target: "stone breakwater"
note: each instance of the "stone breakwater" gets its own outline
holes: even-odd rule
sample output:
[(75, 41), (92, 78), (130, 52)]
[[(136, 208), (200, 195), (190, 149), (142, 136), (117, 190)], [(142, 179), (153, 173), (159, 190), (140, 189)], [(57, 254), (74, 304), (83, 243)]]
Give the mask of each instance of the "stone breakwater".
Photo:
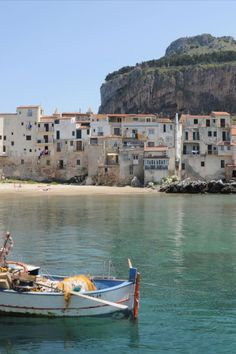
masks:
[(236, 182), (232, 181), (233, 182), (224, 182), (221, 180), (213, 180), (208, 182), (204, 181), (192, 181), (188, 179), (185, 180), (176, 182), (172, 182), (167, 184), (162, 184), (159, 190), (160, 192), (173, 193), (190, 193), (194, 194), (199, 193), (216, 193), (227, 194), (236, 193)]

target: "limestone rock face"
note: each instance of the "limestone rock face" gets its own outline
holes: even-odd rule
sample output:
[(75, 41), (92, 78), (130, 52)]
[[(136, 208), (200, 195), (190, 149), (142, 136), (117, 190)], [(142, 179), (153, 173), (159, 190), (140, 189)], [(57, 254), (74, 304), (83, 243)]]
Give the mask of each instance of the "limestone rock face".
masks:
[(177, 112), (196, 114), (207, 114), (215, 110), (231, 112), (236, 112), (236, 62), (235, 64), (218, 65), (208, 67), (203, 65), (196, 66), (189, 68), (163, 70), (159, 69), (148, 72), (139, 68), (133, 69), (130, 73), (120, 75), (112, 80), (102, 85), (101, 90), (101, 106), (99, 110), (100, 113), (161, 113), (173, 114)]
[[(101, 87), (101, 105), (98, 113), (161, 113), (171, 115), (175, 113), (208, 114), (213, 110), (224, 111), (231, 113), (236, 112), (236, 56), (235, 52), (236, 48), (236, 43), (232, 37), (221, 37), (218, 41), (213, 37), (209, 35), (201, 35), (196, 42), (196, 36), (192, 42), (185, 39), (181, 39), (174, 42), (167, 48), (167, 56), (163, 57), (166, 64), (160, 64), (160, 60), (138, 64), (134, 67), (129, 67), (123, 68), (116, 72), (108, 75), (105, 82)], [(219, 62), (209, 63), (209, 57), (205, 58), (206, 52), (211, 56), (210, 59), (214, 61), (214, 53), (210, 51), (219, 48), (224, 52), (224, 44), (230, 52), (231, 57), (224, 62), (224, 58)], [(181, 58), (185, 64), (186, 60), (186, 53), (188, 53), (187, 59), (194, 57), (194, 64), (188, 65), (172, 65), (168, 66), (168, 58), (176, 59)], [(208, 52), (206, 50), (207, 46), (211, 46)], [(200, 62), (196, 62), (199, 56)], [(195, 53), (198, 48), (198, 54)], [(191, 51), (195, 51), (190, 55)]]

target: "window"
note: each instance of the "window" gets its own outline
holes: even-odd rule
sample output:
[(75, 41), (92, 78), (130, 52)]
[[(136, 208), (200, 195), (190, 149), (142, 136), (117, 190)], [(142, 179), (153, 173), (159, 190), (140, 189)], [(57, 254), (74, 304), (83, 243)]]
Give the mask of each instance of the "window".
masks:
[(70, 141), (70, 146), (73, 146), (73, 141)]
[(58, 129), (56, 132), (56, 139), (59, 140), (60, 138), (60, 131)]
[(6, 140), (6, 136), (4, 136), (4, 140)]
[(225, 160), (221, 160), (221, 168), (224, 168), (225, 166)]
[(90, 130), (88, 128), (87, 130), (87, 135), (91, 134), (90, 133)]
[(3, 152), (6, 152), (6, 146), (3, 145)]
[(57, 152), (61, 152), (61, 144), (59, 143), (57, 143)]
[(103, 127), (98, 127), (98, 136), (103, 136)]
[(59, 119), (58, 119), (54, 121), (55, 124), (59, 124), (60, 123)]
[(198, 124), (198, 119), (194, 119), (194, 124)]
[(163, 127), (163, 132), (166, 132), (166, 124), (164, 124)]
[(210, 127), (210, 119), (206, 119), (206, 127)]
[(29, 140), (27, 141), (31, 140), (31, 136), (30, 135), (26, 135), (26, 140)]
[(182, 170), (185, 170), (185, 163), (182, 163)]
[(146, 122), (151, 122), (151, 120), (152, 119), (148, 118), (147, 117)]
[(108, 168), (105, 167), (104, 170), (105, 174), (106, 173), (108, 172)]
[(212, 154), (212, 145), (208, 145), (208, 154)]
[(208, 131), (208, 137), (212, 137), (212, 131)]
[(58, 161), (59, 169), (63, 169), (64, 165), (63, 160), (60, 160)]
[(14, 141), (11, 141), (11, 146), (14, 146)]
[(24, 160), (22, 158), (21, 160), (21, 164), (23, 165), (24, 164)]
[(183, 155), (186, 155), (187, 151), (187, 149), (186, 145), (183, 145)]
[(22, 121), (21, 123), (22, 127), (24, 124)]
[(199, 132), (193, 132), (193, 140), (200, 140)]
[(48, 143), (48, 135), (44, 135), (44, 142), (47, 143)]
[(138, 160), (138, 155), (133, 155), (133, 160)]
[(76, 139), (81, 139), (82, 136), (81, 129), (77, 129), (76, 132)]
[(205, 161), (201, 161), (201, 167), (204, 167), (205, 165)]
[(45, 130), (46, 131), (48, 132), (49, 130), (49, 125), (50, 124), (46, 123), (44, 124)]
[(32, 117), (33, 113), (32, 109), (28, 109), (27, 114), (28, 117)]
[(232, 173), (232, 177), (236, 177), (236, 170), (233, 170)]
[(224, 131), (222, 133), (222, 139), (223, 141), (227, 141), (227, 133), (228, 132)]
[(0, 134), (0, 140), (2, 140), (2, 136)]
[(214, 137), (217, 137), (217, 131), (214, 131), (213, 134)]
[(29, 149), (29, 152), (32, 152), (32, 149)]
[(155, 143), (150, 141), (148, 143), (148, 147), (154, 147), (155, 145)]
[(14, 135), (13, 131), (12, 133), (11, 131), (11, 135)]
[(72, 131), (72, 136), (75, 136), (75, 131)]
[(188, 140), (188, 132), (185, 132), (185, 140)]
[(220, 127), (225, 127), (225, 119), (221, 118), (220, 121)]
[(120, 136), (121, 135), (120, 132), (120, 128), (114, 128), (114, 135)]
[(199, 154), (199, 146), (195, 145), (193, 145), (192, 151), (192, 155), (193, 153), (194, 155)]
[(173, 127), (174, 126), (170, 125), (170, 129), (172, 132)]
[(78, 158), (77, 163), (77, 165), (80, 165), (80, 160)]
[(76, 141), (76, 151), (82, 151), (83, 149), (82, 141)]
[(40, 128), (40, 124), (38, 124), (38, 128)]

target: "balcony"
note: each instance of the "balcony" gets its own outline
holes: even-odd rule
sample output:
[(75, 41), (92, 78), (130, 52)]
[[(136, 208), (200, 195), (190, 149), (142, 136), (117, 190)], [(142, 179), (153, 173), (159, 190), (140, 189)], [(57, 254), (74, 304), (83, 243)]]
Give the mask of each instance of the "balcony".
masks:
[(144, 168), (146, 170), (168, 170), (168, 166), (166, 165), (149, 165), (151, 166), (145, 165)]
[(54, 127), (46, 128), (42, 126), (43, 127), (38, 127), (38, 133), (50, 134), (54, 133)]

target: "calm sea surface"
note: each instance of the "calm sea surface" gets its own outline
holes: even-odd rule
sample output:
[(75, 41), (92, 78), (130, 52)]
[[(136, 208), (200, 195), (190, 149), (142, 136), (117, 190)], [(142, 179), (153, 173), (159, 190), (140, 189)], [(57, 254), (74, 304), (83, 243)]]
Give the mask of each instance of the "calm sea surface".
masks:
[(220, 353), (236, 353), (236, 203), (235, 196), (161, 195), (155, 194), (144, 195), (51, 197), (47, 194), (35, 197), (16, 196), (0, 197), (0, 234), (9, 229), (14, 237), (14, 246), (12, 258), (40, 265), (44, 271), (56, 274), (103, 273), (103, 261), (111, 259), (115, 267), (113, 275), (127, 276), (127, 257), (131, 258), (134, 265), (138, 267), (142, 275), (140, 316), (136, 323), (126, 319), (119, 320), (110, 318), (96, 319), (38, 319), (7, 317), (0, 317), (0, 353), (102, 353)]

